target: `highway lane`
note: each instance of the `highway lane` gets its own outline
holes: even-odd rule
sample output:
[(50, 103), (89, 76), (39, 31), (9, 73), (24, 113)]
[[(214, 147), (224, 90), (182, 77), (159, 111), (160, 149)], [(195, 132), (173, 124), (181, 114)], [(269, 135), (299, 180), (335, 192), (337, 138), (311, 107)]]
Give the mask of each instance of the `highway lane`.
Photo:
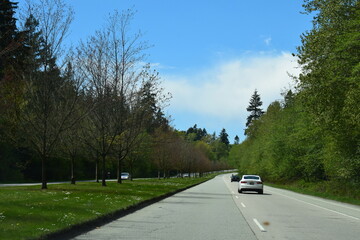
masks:
[(249, 192), (244, 194), (237, 193), (237, 183), (229, 181), (229, 176), (223, 176), (224, 181), (233, 195), (233, 199), (251, 227), (256, 235), (258, 239), (312, 239), (316, 240), (341, 239), (359, 239), (360, 233), (360, 207), (352, 205), (296, 193), (290, 191), (274, 188), (267, 186), (264, 187), (264, 195)]
[(233, 200), (233, 195), (227, 188), (221, 175), (211, 180), (165, 199), (119, 219), (75, 238), (77, 240), (91, 240), (132, 239), (181, 240), (185, 239), (188, 240), (213, 240), (232, 239), (255, 240), (256, 237)]
[(301, 239), (322, 240), (337, 239), (348, 240), (359, 239), (360, 233), (360, 207), (283, 190), (265, 186), (263, 195), (252, 193), (238, 194), (236, 182), (230, 183), (230, 174), (226, 174), (217, 177), (207, 182), (156, 203), (73, 239), (79, 240), (104, 239), (108, 240), (115, 239), (176, 239), (207, 239), (241, 239), (247, 240), (256, 239), (262, 240), (275, 239), (279, 240), (286, 239)]

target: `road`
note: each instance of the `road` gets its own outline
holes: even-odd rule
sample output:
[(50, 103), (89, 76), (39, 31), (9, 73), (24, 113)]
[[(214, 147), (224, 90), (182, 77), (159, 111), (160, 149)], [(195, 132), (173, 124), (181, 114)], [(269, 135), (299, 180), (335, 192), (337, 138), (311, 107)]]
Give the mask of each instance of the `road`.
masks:
[(73, 239), (79, 240), (104, 239), (108, 240), (115, 239), (155, 239), (159, 240), (166, 239), (190, 239), (212, 239), (216, 240), (223, 239), (242, 239), (246, 240), (259, 239), (322, 239), (326, 240), (333, 239), (359, 239), (360, 233), (360, 207), (308, 196), (266, 186), (263, 195), (252, 193), (238, 194), (236, 182), (230, 183), (230, 174), (226, 174), (217, 177), (207, 182), (177, 194), (87, 233)]
[(260, 195), (253, 193), (237, 194), (237, 183), (226, 182), (226, 184), (233, 195), (233, 199), (243, 215), (255, 233), (258, 239), (262, 240), (273, 239), (284, 239), (301, 240), (305, 239), (318, 240), (330, 240), (335, 239), (350, 240), (359, 239), (360, 233), (360, 207), (352, 205), (296, 193), (290, 191), (274, 188), (267, 186), (264, 187), (264, 195)]

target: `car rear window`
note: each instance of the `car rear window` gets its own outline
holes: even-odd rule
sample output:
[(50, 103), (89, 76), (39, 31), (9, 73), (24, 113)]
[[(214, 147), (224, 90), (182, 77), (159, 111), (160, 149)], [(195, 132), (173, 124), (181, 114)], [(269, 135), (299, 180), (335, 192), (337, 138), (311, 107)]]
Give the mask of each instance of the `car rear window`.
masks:
[(259, 180), (259, 177), (257, 176), (244, 176), (244, 179), (248, 179)]

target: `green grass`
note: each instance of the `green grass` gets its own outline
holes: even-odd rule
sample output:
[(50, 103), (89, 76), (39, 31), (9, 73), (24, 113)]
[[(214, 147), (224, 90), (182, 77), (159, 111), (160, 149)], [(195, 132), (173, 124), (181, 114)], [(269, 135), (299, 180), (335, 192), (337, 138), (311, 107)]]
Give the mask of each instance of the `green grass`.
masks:
[(192, 178), (159, 180), (155, 179), (147, 180), (125, 181), (122, 185), (115, 182), (107, 182), (107, 187), (102, 187), (100, 183), (78, 183), (74, 185), (67, 184), (49, 185), (47, 190), (41, 190), (39, 186), (15, 187), (4, 187), (0, 188), (0, 239), (35, 239), (53, 232), (68, 228), (73, 225), (85, 222), (114, 212), (153, 198), (188, 187), (211, 178), (210, 176), (206, 178)]
[(287, 184), (281, 183), (266, 183), (266, 185), (289, 190), (300, 193), (315, 196), (337, 201), (351, 204), (360, 205), (360, 190), (358, 185), (352, 184), (347, 182), (343, 183), (332, 181), (307, 182), (304, 181), (295, 181), (297, 182), (285, 183)]

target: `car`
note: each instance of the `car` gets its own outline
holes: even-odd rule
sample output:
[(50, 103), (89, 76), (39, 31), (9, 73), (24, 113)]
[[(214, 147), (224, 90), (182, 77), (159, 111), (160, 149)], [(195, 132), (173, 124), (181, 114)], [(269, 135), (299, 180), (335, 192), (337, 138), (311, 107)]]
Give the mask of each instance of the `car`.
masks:
[(244, 191), (255, 191), (259, 193), (259, 194), (263, 194), (263, 183), (260, 176), (256, 175), (243, 175), (238, 185), (238, 192), (241, 193)]
[(126, 172), (122, 172), (121, 175), (121, 179), (124, 180), (129, 180), (130, 178), (130, 174)]
[(239, 182), (240, 180), (240, 179), (239, 175), (235, 174), (232, 174), (231, 177), (231, 182), (235, 182), (233, 181)]

